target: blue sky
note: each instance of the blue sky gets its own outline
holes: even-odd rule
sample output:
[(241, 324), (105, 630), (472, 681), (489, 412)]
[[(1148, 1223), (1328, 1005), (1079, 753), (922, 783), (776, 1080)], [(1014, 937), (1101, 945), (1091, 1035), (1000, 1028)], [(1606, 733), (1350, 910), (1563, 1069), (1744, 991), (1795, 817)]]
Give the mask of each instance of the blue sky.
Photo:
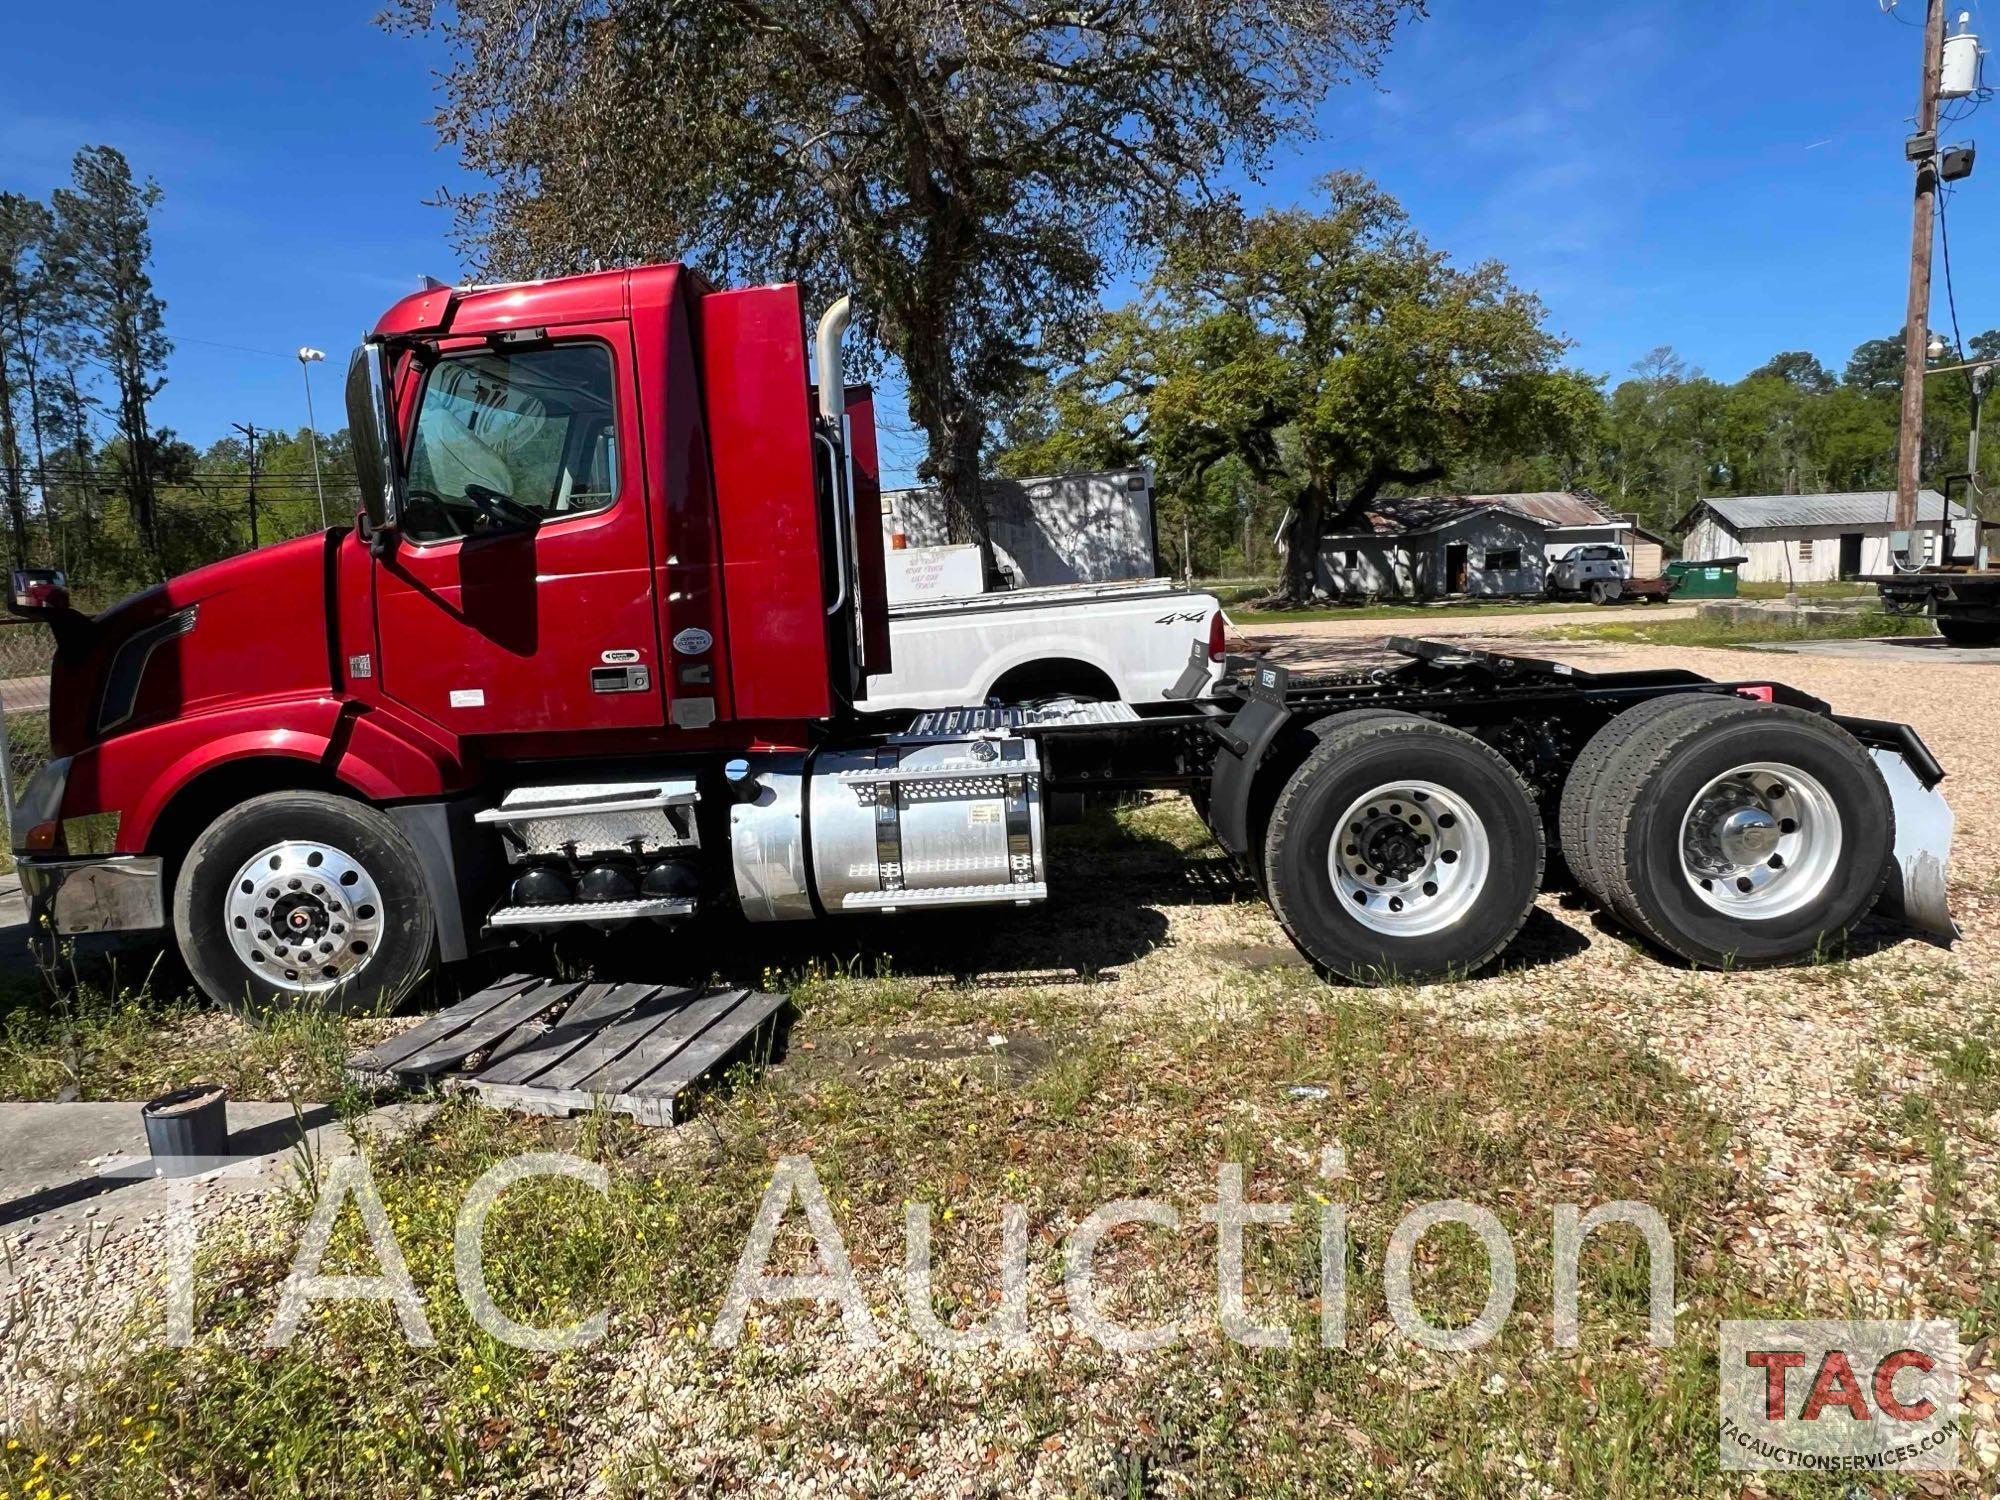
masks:
[[(1915, 94), (1919, 32), (1868, 0), (1600, 5), (1433, 0), (1430, 17), (1401, 32), (1379, 80), (1340, 89), (1321, 111), (1322, 138), (1284, 153), (1246, 193), (1254, 203), (1303, 201), (1316, 174), (1336, 166), (1367, 170), (1401, 198), (1430, 238), (1463, 260), (1496, 257), (1543, 297), (1578, 366), (1616, 376), (1663, 342), (1714, 376), (1733, 379), (1781, 348), (1811, 348), (1836, 369), (1854, 344), (1900, 326), (1908, 236), (1909, 171), (1900, 152)], [(310, 343), (330, 353), (314, 380), (322, 422), (338, 426), (338, 369), (360, 330), (422, 273), (455, 276), (447, 212), (423, 201), (466, 181), (427, 124), (436, 44), (387, 34), (371, 23), (377, 3), (91, 3), (16, 8), (6, 39), (19, 60), (0, 108), (0, 186), (42, 195), (65, 179), (69, 155), (82, 143), (116, 144), (167, 193), (155, 225), (156, 278), (176, 347), (156, 418), (201, 444), (239, 421), (297, 427), (306, 417), (296, 347)], [(2000, 231), (2000, 153), (1958, 190), (1950, 208), (1959, 319), (1966, 335), (2000, 322), (2000, 264), (1980, 249)], [(914, 446), (891, 431), (890, 466), (908, 471)], [(1941, 279), (1932, 324), (1949, 327)], [(1922, 0), (1900, 0), (1903, 19), (1919, 19)], [(1978, 117), (1947, 138), (1977, 137)]]

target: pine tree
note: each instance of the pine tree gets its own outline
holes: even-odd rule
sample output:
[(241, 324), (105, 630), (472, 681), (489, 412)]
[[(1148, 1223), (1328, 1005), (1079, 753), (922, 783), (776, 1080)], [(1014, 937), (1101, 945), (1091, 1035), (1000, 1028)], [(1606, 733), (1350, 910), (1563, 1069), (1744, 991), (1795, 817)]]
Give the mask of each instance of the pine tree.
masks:
[(153, 290), (149, 269), (151, 254), (149, 215), (162, 198), (154, 181), (135, 182), (126, 157), (112, 146), (93, 146), (80, 149), (72, 163), (73, 187), (53, 194), (57, 244), (64, 273), (74, 303), (80, 352), (109, 373), (115, 389), (115, 416), (123, 453), (124, 489), (134, 525), (146, 550), (157, 560), (160, 552), (156, 507), (156, 478), (164, 436), (150, 427), (147, 404), (166, 384), (162, 370), (172, 347), (163, 328), (164, 303)]

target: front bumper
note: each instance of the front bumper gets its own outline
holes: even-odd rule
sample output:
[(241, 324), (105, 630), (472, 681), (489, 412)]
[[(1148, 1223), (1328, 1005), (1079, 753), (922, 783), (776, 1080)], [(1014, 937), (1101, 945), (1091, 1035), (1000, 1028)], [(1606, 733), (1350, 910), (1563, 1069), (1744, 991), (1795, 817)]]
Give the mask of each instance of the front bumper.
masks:
[(17, 868), (28, 902), (31, 932), (38, 941), (86, 934), (156, 930), (165, 926), (163, 860), (155, 855), (126, 855), (50, 859), (17, 856)]

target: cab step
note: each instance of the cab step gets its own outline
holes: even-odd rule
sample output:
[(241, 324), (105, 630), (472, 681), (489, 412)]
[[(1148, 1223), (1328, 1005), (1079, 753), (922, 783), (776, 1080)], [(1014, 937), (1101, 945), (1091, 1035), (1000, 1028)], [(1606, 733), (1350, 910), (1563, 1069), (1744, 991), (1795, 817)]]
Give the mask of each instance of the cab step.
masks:
[(955, 906), (1004, 904), (1009, 901), (1022, 906), (1047, 899), (1046, 882), (1022, 881), (963, 886), (853, 892), (844, 897), (842, 911), (875, 911), (890, 913), (906, 908), (934, 908)]
[(693, 810), (700, 797), (695, 780), (677, 777), (632, 782), (574, 783), (514, 788), (497, 806), (476, 813), (473, 821), (500, 831), (513, 860), (559, 855), (580, 860), (603, 854), (653, 855), (693, 846), (699, 843)]
[(487, 926), (497, 928), (539, 928), (581, 923), (588, 924), (619, 923), (648, 918), (690, 916), (696, 909), (696, 899), (689, 897), (642, 897), (632, 899), (508, 906), (495, 910), (487, 919)]

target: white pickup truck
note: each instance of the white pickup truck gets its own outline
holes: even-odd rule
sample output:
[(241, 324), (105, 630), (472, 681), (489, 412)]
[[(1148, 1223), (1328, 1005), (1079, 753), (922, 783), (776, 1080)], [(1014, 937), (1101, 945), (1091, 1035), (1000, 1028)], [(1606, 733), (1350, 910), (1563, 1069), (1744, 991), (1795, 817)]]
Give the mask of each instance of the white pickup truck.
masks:
[(1159, 701), (1187, 666), (1192, 644), (1205, 641), (1216, 672), (1220, 670), (1226, 623), (1218, 600), (1210, 594), (1183, 591), (1167, 578), (1064, 585), (891, 603), (892, 673), (872, 679), (865, 709), (973, 707), (992, 699), (1011, 704), (1052, 697), (1142, 703)]

